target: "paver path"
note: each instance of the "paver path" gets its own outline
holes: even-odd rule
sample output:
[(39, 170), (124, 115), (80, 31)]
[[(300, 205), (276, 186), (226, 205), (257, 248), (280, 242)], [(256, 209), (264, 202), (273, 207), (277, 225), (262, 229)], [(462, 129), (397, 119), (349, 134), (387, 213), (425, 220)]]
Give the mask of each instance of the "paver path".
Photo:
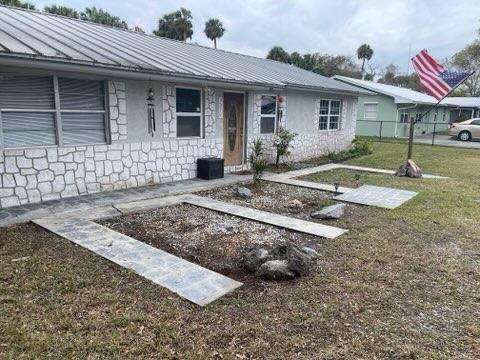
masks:
[(333, 199), (349, 202), (391, 209), (398, 207), (418, 194), (417, 192), (392, 188), (367, 185), (365, 185), (337, 196)]
[(226, 294), (242, 285), (241, 283), (215, 272), (151, 246), (88, 220), (73, 217), (67, 218), (50, 217), (36, 220), (33, 222), (117, 264), (133, 271), (157, 284), (167, 288), (194, 303), (203, 306)]
[(183, 202), (193, 205), (244, 218), (296, 231), (322, 237), (332, 239), (344, 234), (347, 230), (335, 227), (312, 222), (277, 214), (237, 205), (212, 199), (207, 197), (203, 197), (192, 195), (184, 195)]

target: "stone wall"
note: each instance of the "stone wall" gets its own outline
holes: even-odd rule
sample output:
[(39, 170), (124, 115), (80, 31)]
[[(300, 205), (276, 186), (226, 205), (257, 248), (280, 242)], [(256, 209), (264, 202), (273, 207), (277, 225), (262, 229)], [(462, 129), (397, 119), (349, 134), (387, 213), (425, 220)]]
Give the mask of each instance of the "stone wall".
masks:
[(127, 140), (127, 129), (126, 106), (125, 83), (120, 81), (108, 81), (108, 90), (110, 121), (110, 130), (111, 138), (112, 142), (119, 141), (123, 141)]

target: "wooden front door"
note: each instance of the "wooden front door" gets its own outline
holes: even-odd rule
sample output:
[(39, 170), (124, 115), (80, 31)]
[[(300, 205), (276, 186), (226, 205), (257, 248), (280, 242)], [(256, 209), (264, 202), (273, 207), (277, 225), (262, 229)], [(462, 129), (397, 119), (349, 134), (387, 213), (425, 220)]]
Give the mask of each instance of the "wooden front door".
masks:
[(232, 93), (224, 92), (224, 106), (223, 113), (224, 119), (223, 123), (224, 135), (224, 153), (225, 165), (237, 165), (242, 164), (243, 156), (243, 136), (244, 114), (244, 94), (238, 93)]

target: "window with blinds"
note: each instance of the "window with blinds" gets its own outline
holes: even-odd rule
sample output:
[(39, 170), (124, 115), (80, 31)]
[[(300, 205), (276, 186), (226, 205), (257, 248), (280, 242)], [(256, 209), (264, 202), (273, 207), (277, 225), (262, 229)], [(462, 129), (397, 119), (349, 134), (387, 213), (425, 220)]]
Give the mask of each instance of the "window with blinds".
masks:
[(36, 76), (13, 74), (0, 74), (0, 146), (7, 148), (58, 145), (73, 145), (106, 143), (106, 129), (107, 119), (104, 81), (72, 79), (53, 76)]

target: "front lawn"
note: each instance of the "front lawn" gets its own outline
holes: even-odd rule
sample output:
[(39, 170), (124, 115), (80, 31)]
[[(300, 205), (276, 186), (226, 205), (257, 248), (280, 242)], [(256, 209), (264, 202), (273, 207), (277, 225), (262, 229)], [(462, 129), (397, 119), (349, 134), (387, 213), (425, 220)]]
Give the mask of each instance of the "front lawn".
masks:
[[(244, 286), (204, 308), (199, 307), (156, 285), (32, 224), (26, 224), (0, 229), (0, 357), (11, 358), (125, 358), (230, 359), (272, 358), (293, 359), (424, 358), (447, 359), (451, 358), (476, 359), (480, 354), (480, 151), (425, 145), (414, 145), (414, 157), (425, 173), (449, 176), (448, 180), (413, 180), (362, 173), (361, 182), (418, 191), (419, 195), (395, 210), (353, 206), (344, 219), (324, 223), (349, 229), (348, 233), (334, 240), (318, 239), (317, 248), (321, 254), (310, 276), (287, 282), (246, 281)], [(406, 144), (374, 143), (374, 154), (347, 161), (356, 165), (393, 169), (400, 165), (406, 150)], [(352, 172), (313, 174), (312, 181), (354, 181)], [(229, 236), (219, 236), (214, 241), (229, 242)], [(252, 206), (266, 206), (262, 202), (251, 200)], [(304, 193), (293, 190), (291, 196), (300, 196)], [(262, 233), (255, 232), (256, 240), (261, 239)], [(323, 195), (315, 200), (326, 202)], [(209, 243), (207, 237), (198, 243)]]

